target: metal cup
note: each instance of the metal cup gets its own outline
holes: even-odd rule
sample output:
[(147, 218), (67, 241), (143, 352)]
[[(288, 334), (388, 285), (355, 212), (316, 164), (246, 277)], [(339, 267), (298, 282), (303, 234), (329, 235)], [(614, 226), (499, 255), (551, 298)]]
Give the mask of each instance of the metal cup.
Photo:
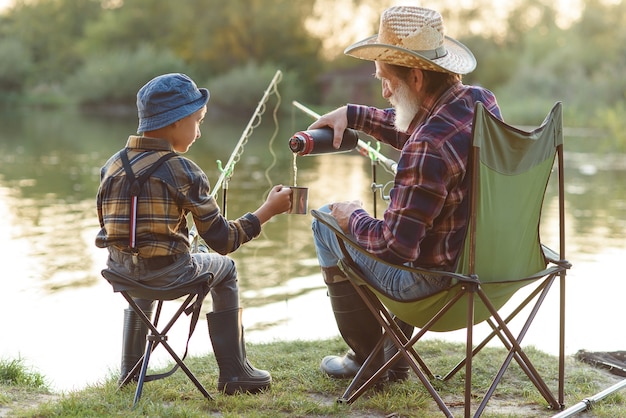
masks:
[(292, 191), (291, 200), (291, 206), (287, 213), (291, 214), (307, 214), (308, 198), (308, 188), (304, 187), (297, 187), (291, 186), (289, 187)]

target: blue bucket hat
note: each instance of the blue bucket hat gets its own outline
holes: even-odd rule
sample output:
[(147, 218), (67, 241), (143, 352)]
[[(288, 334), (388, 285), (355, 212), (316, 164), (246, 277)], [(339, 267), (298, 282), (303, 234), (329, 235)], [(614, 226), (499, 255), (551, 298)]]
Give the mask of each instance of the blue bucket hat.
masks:
[(184, 74), (178, 73), (171, 73), (155, 77), (142, 87), (137, 94), (137, 106), (139, 121), (137, 132), (141, 133), (158, 129), (169, 125), (192, 114), (205, 106), (209, 99), (209, 91), (203, 87), (199, 89), (191, 78)]

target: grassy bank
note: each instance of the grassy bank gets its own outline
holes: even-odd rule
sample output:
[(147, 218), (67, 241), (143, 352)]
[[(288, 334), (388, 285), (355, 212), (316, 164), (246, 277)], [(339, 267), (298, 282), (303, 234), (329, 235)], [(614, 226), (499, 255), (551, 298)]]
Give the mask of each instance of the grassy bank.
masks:
[[(33, 417), (91, 417), (114, 416), (137, 417), (199, 417), (209, 416), (232, 417), (327, 417), (438, 417), (443, 416), (417, 378), (413, 377), (407, 382), (386, 385), (381, 391), (368, 393), (352, 405), (341, 405), (334, 402), (347, 386), (347, 381), (326, 378), (318, 369), (319, 361), (325, 354), (345, 352), (345, 344), (339, 339), (308, 342), (280, 342), (258, 345), (248, 345), (248, 355), (257, 367), (270, 370), (274, 380), (271, 390), (258, 395), (225, 396), (216, 392), (217, 366), (212, 356), (191, 358), (186, 362), (213, 397), (214, 401), (206, 401), (181, 370), (167, 379), (146, 383), (141, 401), (135, 409), (131, 409), (134, 390), (134, 384), (119, 391), (116, 386), (117, 376), (109, 376), (101, 383), (90, 386), (81, 391), (52, 395), (39, 385), (4, 381), (0, 387), (0, 416)], [(516, 364), (505, 375), (504, 380), (483, 416), (488, 417), (549, 417), (555, 414), (530, 383), (526, 381)], [(611, 386), (620, 379), (568, 357), (566, 373), (566, 408)], [(432, 364), (434, 373), (443, 373), (460, 359), (462, 345), (437, 341), (427, 341), (418, 346), (425, 359)], [(475, 359), (475, 366), (479, 371), (474, 381), (478, 401), (491, 382), (486, 373), (499, 366), (498, 362), (505, 354), (503, 350), (490, 349)], [(608, 418), (626, 416), (626, 393), (622, 391), (611, 395), (595, 405), (592, 411), (577, 416)], [(436, 384), (436, 388), (458, 416), (462, 415), (463, 374), (449, 382)], [(557, 358), (531, 349), (528, 353), (545, 375), (556, 376)], [(556, 387), (556, 380), (550, 379), (546, 381), (550, 387)]]

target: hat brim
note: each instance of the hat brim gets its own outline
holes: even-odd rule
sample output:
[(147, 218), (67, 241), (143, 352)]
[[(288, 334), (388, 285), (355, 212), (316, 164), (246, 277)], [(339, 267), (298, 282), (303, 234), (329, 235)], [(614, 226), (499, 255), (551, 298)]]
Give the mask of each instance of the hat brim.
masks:
[(446, 72), (463, 75), (472, 72), (476, 67), (476, 60), (473, 54), (466, 46), (452, 38), (444, 36), (444, 46), (448, 52), (445, 56), (438, 58), (430, 59), (417, 52), (394, 45), (384, 44), (378, 42), (378, 35), (374, 35), (359, 42), (353, 44), (345, 49), (344, 54), (365, 60), (378, 61), (401, 66), (413, 68), (417, 68), (440, 72)]
[(141, 118), (137, 130), (138, 133), (153, 131), (169, 125), (190, 115), (198, 111), (206, 105), (210, 97), (209, 89), (203, 88), (198, 88), (202, 96), (194, 101), (160, 114), (154, 115), (150, 117)]

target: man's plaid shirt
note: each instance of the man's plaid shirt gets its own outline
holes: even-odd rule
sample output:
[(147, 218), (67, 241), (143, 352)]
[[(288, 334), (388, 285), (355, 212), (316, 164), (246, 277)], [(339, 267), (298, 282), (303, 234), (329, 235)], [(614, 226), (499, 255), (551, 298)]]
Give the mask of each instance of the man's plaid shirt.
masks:
[(468, 219), (468, 202), (469, 178), (466, 173), (471, 146), (471, 134), (475, 102), (481, 101), (488, 110), (501, 117), (495, 96), (489, 91), (480, 87), (466, 86), (459, 82), (448, 90), (435, 101), (425, 101), (412, 123), (408, 133), (399, 133), (394, 126), (395, 110), (352, 105), (348, 105), (348, 126), (364, 132), (401, 151), (393, 187), (390, 192), (390, 203), (381, 220), (373, 218), (363, 210), (357, 210), (351, 216), (349, 223), (350, 230), (360, 245), (381, 258), (397, 264), (407, 263), (424, 268), (436, 268), (450, 271), (454, 269), (464, 240)]

